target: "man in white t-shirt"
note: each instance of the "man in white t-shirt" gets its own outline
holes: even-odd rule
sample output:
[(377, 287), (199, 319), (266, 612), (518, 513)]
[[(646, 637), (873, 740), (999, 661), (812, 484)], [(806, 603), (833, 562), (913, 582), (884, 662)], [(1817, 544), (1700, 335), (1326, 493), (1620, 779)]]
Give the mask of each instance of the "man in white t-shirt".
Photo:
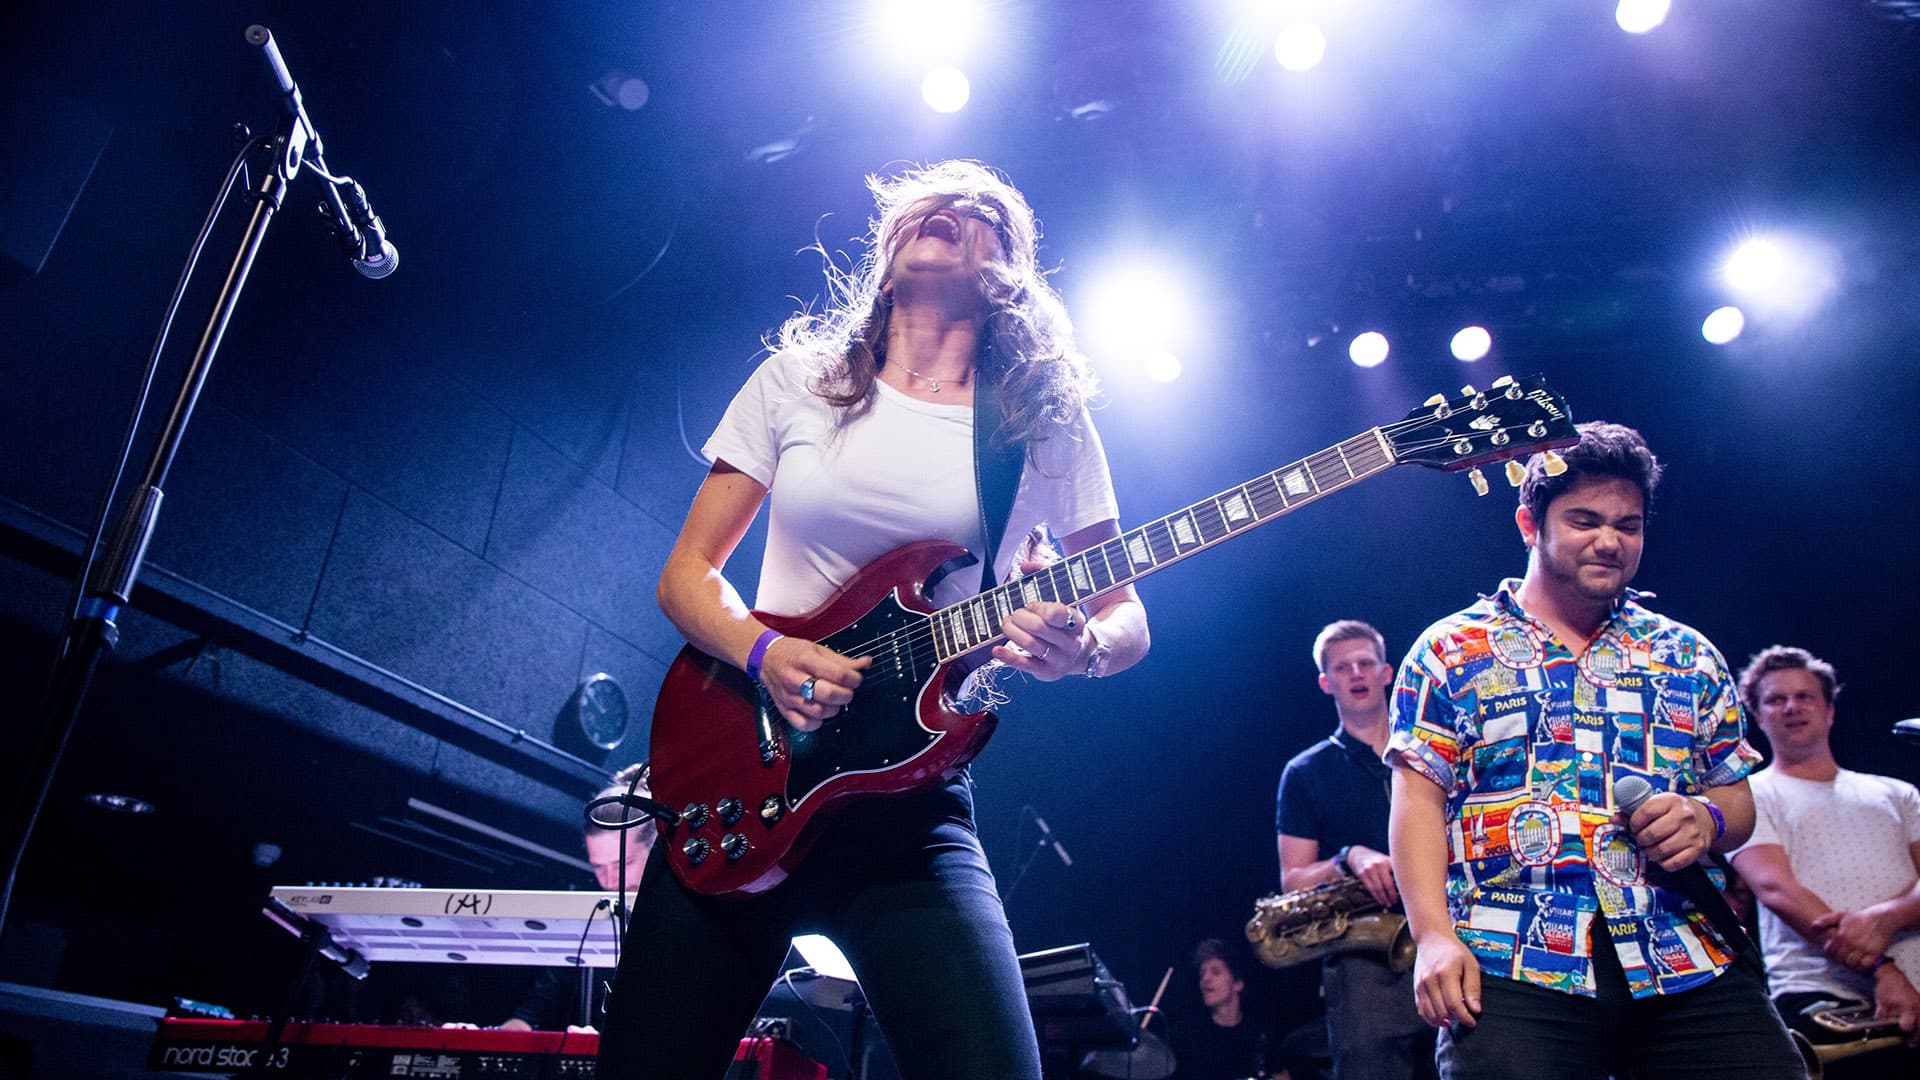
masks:
[[(1741, 695), (1774, 750), (1771, 765), (1751, 778), (1757, 820), (1751, 839), (1732, 856), (1736, 869), (1751, 885), (1761, 903), (1761, 930), (1771, 994), (1788, 1024), (1813, 1038), (1806, 1014), (1826, 1003), (1874, 1003), (1878, 1017), (1897, 1022), (1912, 1044), (1920, 1044), (1920, 903), (1920, 791), (1905, 781), (1839, 768), (1829, 744), (1839, 687), (1833, 667), (1803, 649), (1776, 645), (1756, 654), (1740, 676)], [(1920, 1064), (1911, 1051), (1901, 1051), (1909, 1065)]]

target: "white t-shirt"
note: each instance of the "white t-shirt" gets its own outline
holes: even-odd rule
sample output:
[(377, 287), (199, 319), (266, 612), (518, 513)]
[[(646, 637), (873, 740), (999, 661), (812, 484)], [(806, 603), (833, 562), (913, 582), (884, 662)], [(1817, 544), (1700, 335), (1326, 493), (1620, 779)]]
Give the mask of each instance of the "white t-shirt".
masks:
[[(1834, 910), (1856, 910), (1904, 893), (1920, 878), (1910, 847), (1920, 840), (1920, 791), (1902, 780), (1841, 769), (1831, 783), (1794, 778), (1770, 767), (1750, 777), (1757, 819), (1752, 837), (1739, 851), (1770, 843), (1783, 847), (1795, 878)], [(1771, 993), (1822, 992), (1872, 1000), (1872, 976), (1829, 962), (1822, 951), (1763, 905), (1760, 912), (1761, 933)], [(1908, 930), (1896, 936), (1888, 952), (1908, 978), (1920, 984), (1920, 931)]]
[[(973, 462), (973, 406), (926, 403), (879, 382), (872, 407), (842, 427), (836, 409), (809, 389), (812, 371), (798, 355), (775, 354), (762, 363), (735, 397), (702, 452), (711, 460), (723, 460), (770, 489), (770, 517), (755, 608), (775, 614), (796, 615), (812, 611), (860, 568), (893, 549), (917, 540), (944, 539), (963, 545), (978, 556), (984, 550)], [(1061, 536), (1119, 515), (1103, 448), (1084, 409), (1073, 428), (1057, 431), (1030, 448), (1006, 534), (1015, 540), (1043, 521)], [(944, 606), (979, 591), (978, 569), (950, 573), (934, 590), (933, 599)], [(1004, 579), (1018, 544), (1002, 540), (994, 580)]]

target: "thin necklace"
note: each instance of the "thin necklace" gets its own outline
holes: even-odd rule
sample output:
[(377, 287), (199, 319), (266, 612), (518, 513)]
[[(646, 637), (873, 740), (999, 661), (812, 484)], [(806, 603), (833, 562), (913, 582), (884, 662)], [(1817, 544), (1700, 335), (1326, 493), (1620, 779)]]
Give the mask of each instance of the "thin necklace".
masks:
[(943, 382), (951, 383), (963, 387), (969, 385), (974, 372), (970, 371), (964, 376), (959, 378), (937, 379), (925, 375), (903, 365), (902, 368), (911, 376), (929, 384), (929, 391), (936, 394), (941, 392)]

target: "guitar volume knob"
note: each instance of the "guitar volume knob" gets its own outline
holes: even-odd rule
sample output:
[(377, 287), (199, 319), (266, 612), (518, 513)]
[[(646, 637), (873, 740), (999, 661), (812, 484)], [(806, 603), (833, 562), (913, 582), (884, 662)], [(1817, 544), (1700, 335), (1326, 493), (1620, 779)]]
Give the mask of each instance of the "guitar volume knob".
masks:
[(711, 849), (710, 841), (703, 837), (694, 837), (683, 843), (682, 850), (691, 865), (699, 865), (709, 856)]
[(738, 833), (728, 833), (722, 839), (721, 846), (729, 862), (737, 861), (746, 854), (750, 847), (747, 837)]
[(682, 813), (682, 819), (689, 826), (696, 829), (702, 827), (710, 817), (710, 809), (706, 804), (697, 802), (687, 804)]
[(738, 798), (728, 797), (720, 800), (716, 805), (716, 811), (721, 822), (727, 826), (731, 826), (738, 822), (744, 814), (744, 803)]

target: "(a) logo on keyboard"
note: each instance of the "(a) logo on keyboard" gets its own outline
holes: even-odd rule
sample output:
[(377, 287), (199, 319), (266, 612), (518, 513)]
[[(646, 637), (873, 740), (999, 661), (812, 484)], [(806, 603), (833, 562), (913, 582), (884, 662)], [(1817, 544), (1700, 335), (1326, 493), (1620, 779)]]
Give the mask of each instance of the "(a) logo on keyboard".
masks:
[(462, 894), (449, 894), (445, 904), (445, 912), (450, 915), (485, 915), (489, 913), (493, 900), (493, 894), (468, 893)]

